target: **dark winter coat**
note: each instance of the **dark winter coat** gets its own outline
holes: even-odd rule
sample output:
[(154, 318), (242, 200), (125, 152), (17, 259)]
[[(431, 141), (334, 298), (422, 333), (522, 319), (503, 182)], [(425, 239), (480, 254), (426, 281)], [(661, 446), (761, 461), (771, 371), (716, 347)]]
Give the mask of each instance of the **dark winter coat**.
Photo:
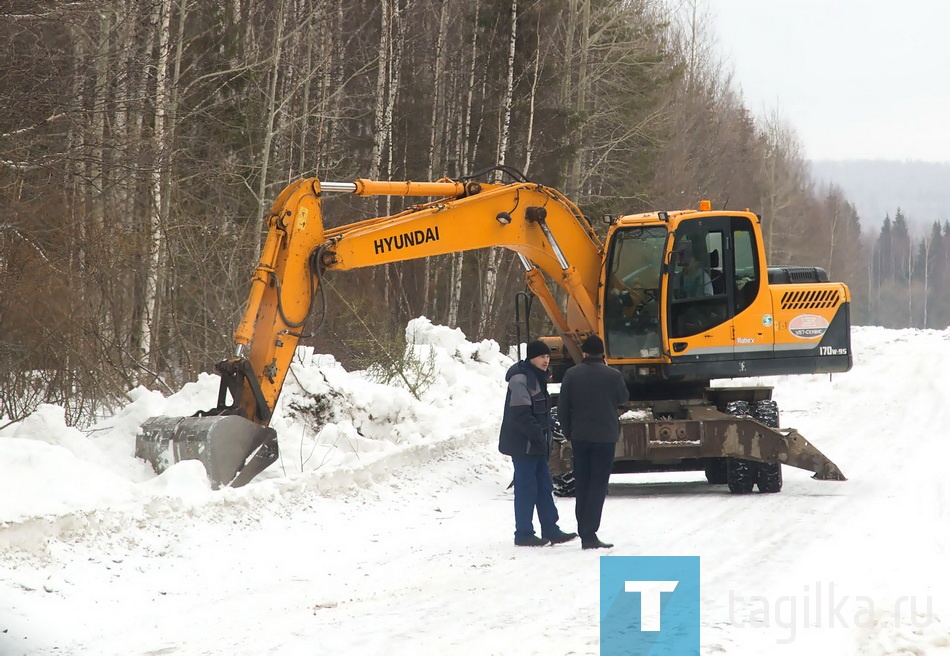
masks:
[(557, 406), (557, 417), (565, 438), (600, 442), (618, 442), (620, 429), (618, 406), (629, 401), (629, 392), (620, 371), (606, 365), (604, 358), (587, 356), (582, 363), (567, 370), (562, 381)]
[(547, 389), (548, 372), (540, 370), (527, 361), (520, 361), (511, 366), (506, 375), (508, 387), (499, 439), (499, 452), (511, 456), (538, 455), (545, 456), (549, 455), (553, 422), (551, 416), (551, 399)]

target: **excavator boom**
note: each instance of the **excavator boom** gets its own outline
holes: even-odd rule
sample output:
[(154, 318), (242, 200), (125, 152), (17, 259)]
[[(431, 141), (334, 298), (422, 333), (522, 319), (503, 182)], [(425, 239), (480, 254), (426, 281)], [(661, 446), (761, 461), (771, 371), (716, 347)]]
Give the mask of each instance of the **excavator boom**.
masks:
[[(157, 472), (186, 457), (203, 461), (214, 485), (242, 485), (278, 458), (276, 435), (268, 426), (305, 323), (320, 291), (321, 277), (327, 271), (351, 269), (489, 247), (502, 247), (517, 252), (525, 269), (528, 285), (538, 294), (576, 360), (581, 357), (577, 346), (586, 334), (596, 332), (599, 313), (597, 295), (604, 246), (577, 207), (556, 190), (533, 183), (485, 184), (469, 181), (403, 182), (385, 181), (323, 182), (313, 177), (292, 182), (277, 198), (267, 218), (268, 232), (252, 277), (246, 310), (234, 333), (234, 354), (216, 366), (222, 380), (217, 406), (192, 417), (158, 417), (148, 420), (136, 439), (136, 455), (150, 461)], [(322, 217), (322, 195), (328, 192), (352, 193), (359, 196), (380, 195), (439, 197), (390, 216), (375, 217), (327, 230)], [(553, 301), (545, 280), (564, 288), (577, 311), (563, 315)]]

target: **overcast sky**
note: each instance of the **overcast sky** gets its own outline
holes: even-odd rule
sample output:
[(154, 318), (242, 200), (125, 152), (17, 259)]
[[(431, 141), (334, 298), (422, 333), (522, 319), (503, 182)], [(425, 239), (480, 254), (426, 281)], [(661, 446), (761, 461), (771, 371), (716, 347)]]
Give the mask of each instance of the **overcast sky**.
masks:
[(706, 0), (722, 56), (732, 67), (748, 107), (759, 116), (776, 108), (798, 135), (808, 159), (882, 159), (950, 162), (950, 0)]

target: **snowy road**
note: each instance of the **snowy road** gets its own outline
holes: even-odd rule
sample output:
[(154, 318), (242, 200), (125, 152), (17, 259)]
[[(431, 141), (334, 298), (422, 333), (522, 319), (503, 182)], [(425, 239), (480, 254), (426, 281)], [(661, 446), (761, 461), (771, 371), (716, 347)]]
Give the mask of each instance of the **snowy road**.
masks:
[[(450, 421), (416, 413), (421, 432), (453, 433), (433, 448), (412, 438), (363, 462), (264, 478), (240, 490), (208, 491), (199, 465), (184, 462), (158, 479), (114, 487), (67, 512), (34, 512), (56, 504), (6, 497), (0, 517), (0, 654), (598, 654), (599, 557), (606, 554), (581, 550), (577, 542), (535, 550), (513, 547), (509, 463), (494, 450), (503, 386), (487, 387), (477, 415)], [(601, 534), (617, 545), (608, 555), (700, 555), (702, 571), (702, 654), (950, 654), (950, 489), (947, 482), (950, 371), (941, 364), (950, 350), (950, 332), (855, 330), (856, 367), (848, 374), (772, 379), (784, 426), (794, 426), (840, 466), (848, 482), (814, 482), (807, 472), (786, 468), (782, 494), (732, 497), (723, 486), (709, 486), (700, 473), (613, 476)], [(27, 483), (52, 461), (43, 448), (15, 460), (13, 473)], [(564, 529), (573, 530), (573, 500), (557, 499)], [(161, 481), (162, 493), (137, 491)]]

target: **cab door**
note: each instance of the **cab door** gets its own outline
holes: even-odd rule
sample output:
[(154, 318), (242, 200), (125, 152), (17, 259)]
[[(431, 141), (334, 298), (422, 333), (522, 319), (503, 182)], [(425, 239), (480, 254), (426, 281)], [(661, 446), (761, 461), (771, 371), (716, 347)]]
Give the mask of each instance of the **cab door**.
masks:
[(762, 256), (764, 251), (757, 238), (759, 234), (749, 217), (733, 217), (731, 229), (733, 249), (732, 262), (733, 276), (732, 281), (734, 304), (735, 357), (741, 371), (748, 371), (746, 361), (773, 357), (775, 331), (771, 296), (768, 292), (767, 273)]
[(732, 362), (734, 358), (735, 340), (733, 325), (735, 306), (733, 286), (734, 272), (732, 244), (732, 225), (730, 217), (709, 217), (683, 221), (674, 232), (673, 250), (683, 254), (673, 258), (668, 267), (667, 286), (667, 333), (669, 337), (671, 360), (675, 363), (698, 362)]
[[(771, 300), (766, 282), (767, 277), (757, 230), (748, 216), (723, 216), (684, 221), (674, 234), (674, 251), (678, 242), (688, 242), (695, 256), (693, 268), (675, 261), (669, 265), (668, 322), (671, 361), (676, 364), (707, 363), (701, 374), (710, 378), (742, 375), (755, 365), (751, 360), (773, 358), (774, 332)], [(708, 279), (695, 271), (700, 265), (708, 275)], [(698, 295), (699, 284), (697, 276), (703, 281), (702, 293)]]

